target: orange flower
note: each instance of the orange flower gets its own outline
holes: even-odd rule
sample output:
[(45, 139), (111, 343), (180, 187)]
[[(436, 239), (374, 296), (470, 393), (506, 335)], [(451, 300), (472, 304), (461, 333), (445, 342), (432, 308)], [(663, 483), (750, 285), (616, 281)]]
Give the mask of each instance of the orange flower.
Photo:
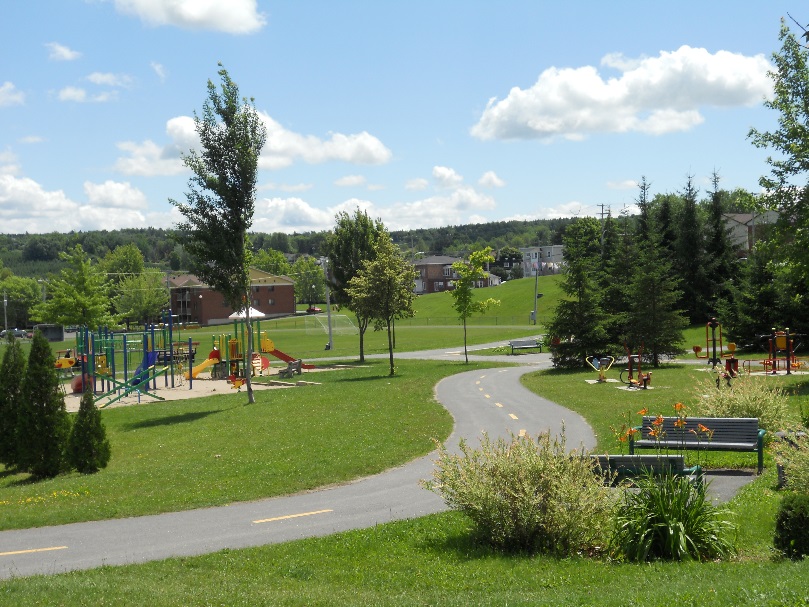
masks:
[(683, 428), (686, 424), (686, 420), (682, 418), (678, 418), (678, 419), (674, 421), (674, 426), (677, 428)]
[(646, 415), (648, 412), (648, 408), (645, 407), (638, 411), (638, 415)]
[(709, 429), (704, 425), (700, 423), (699, 422), (698, 427), (699, 431), (704, 432), (708, 432)]
[(651, 423), (655, 426), (662, 426), (664, 421), (662, 415), (658, 415), (657, 418)]
[(649, 436), (655, 438), (653, 437), (657, 437), (659, 434), (659, 430), (655, 428), (650, 428), (649, 432)]
[(631, 428), (627, 430), (626, 435), (631, 437), (638, 433), (638, 429), (636, 428)]
[(678, 402), (674, 404), (674, 410), (677, 412), (679, 412), (683, 410), (684, 409), (684, 405), (680, 402)]

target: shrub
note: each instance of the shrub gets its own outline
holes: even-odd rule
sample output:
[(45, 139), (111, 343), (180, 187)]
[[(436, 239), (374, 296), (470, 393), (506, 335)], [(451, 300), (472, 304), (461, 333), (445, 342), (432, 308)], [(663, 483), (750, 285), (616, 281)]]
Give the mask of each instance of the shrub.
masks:
[(733, 381), (730, 388), (722, 384), (717, 388), (713, 379), (709, 377), (698, 383), (697, 392), (699, 396), (697, 408), (701, 414), (710, 417), (737, 417), (758, 418), (760, 427), (766, 429), (770, 434), (787, 426), (789, 420), (788, 407), (788, 396), (780, 386), (776, 386), (762, 378), (740, 376)]
[(708, 560), (729, 556), (735, 553), (734, 542), (727, 536), (737, 528), (726, 519), (727, 511), (714, 506), (705, 499), (705, 483), (692, 483), (688, 478), (674, 475), (654, 475), (650, 473), (634, 479), (637, 490), (624, 490), (624, 499), (618, 507), (615, 532), (612, 542), (612, 552), (617, 557), (639, 562), (658, 559), (667, 560)]
[(20, 408), (22, 407), (22, 393), (23, 379), (26, 361), (19, 341), (11, 336), (7, 341), (0, 369), (0, 462), (8, 468), (16, 466), (18, 461), (17, 432), (17, 426)]
[(106, 431), (101, 419), (100, 413), (94, 403), (92, 391), (85, 391), (82, 396), (78, 413), (72, 427), (68, 440), (66, 454), (68, 464), (79, 472), (86, 474), (94, 473), (108, 464), (110, 457), (110, 444), (106, 437)]
[(774, 546), (786, 556), (792, 559), (800, 559), (809, 554), (809, 495), (796, 493), (789, 493), (782, 500), (776, 518), (774, 541)]
[(784, 439), (774, 442), (772, 446), (777, 463), (782, 466), (787, 485), (789, 489), (799, 493), (809, 494), (809, 437), (797, 435), (787, 435)]
[(565, 556), (581, 551), (592, 553), (604, 545), (610, 525), (613, 501), (600, 476), (594, 474), (589, 456), (567, 452), (564, 436), (552, 439), (548, 433), (542, 433), (535, 440), (528, 436), (511, 436), (510, 442), (503, 439), (492, 442), (485, 433), (481, 439), (481, 449), (473, 450), (462, 440), (460, 444), (460, 455), (450, 453), (441, 445), (433, 481), (424, 482), (425, 486), (442, 496), (449, 506), (464, 513), (471, 519), (480, 538), (499, 549), (522, 550)]

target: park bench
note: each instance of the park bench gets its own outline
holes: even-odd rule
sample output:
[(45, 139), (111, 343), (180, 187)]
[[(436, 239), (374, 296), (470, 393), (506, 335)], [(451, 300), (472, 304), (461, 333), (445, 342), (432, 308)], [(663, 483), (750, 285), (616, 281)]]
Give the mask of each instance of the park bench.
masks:
[(282, 369), (278, 372), (280, 377), (285, 378), (292, 379), (292, 378), (296, 372), (300, 376), (302, 373), (302, 361), (299, 359), (292, 361), (288, 361), (286, 369)]
[(523, 339), (519, 340), (513, 340), (509, 341), (509, 346), (511, 346), (513, 356), (515, 350), (522, 349), (528, 349), (539, 348), (540, 352), (542, 352), (542, 348), (541, 341), (537, 339)]
[[(663, 417), (659, 436), (652, 435), (653, 423), (657, 418), (653, 416), (644, 416), (640, 427), (636, 428), (640, 438), (630, 437), (629, 448), (630, 454), (634, 454), (635, 449), (682, 450), (709, 450), (743, 452), (756, 452), (758, 456), (757, 468), (759, 475), (763, 469), (763, 438), (766, 431), (759, 428), (758, 418), (715, 418), (693, 417), (684, 418), (685, 426), (676, 427), (677, 417)], [(708, 430), (701, 431), (701, 427)]]
[(668, 474), (687, 477), (693, 484), (699, 484), (703, 482), (703, 474), (701, 466), (685, 467), (684, 457), (680, 455), (663, 454), (655, 455), (622, 455), (592, 454), (591, 458), (594, 471), (602, 476), (608, 481), (616, 483), (650, 473), (655, 476)]

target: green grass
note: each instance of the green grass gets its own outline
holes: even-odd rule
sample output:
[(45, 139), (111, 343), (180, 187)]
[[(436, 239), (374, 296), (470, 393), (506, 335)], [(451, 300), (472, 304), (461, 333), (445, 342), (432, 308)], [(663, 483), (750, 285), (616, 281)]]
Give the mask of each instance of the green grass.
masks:
[(0, 529), (21, 528), (197, 508), (296, 492), (379, 472), (432, 451), (432, 438), (446, 438), (452, 426), (450, 415), (434, 401), (433, 387), (443, 376), (476, 367), (454, 362), (401, 361), (398, 376), (388, 377), (386, 361), (373, 362), (353, 369), (308, 374), (306, 379), (323, 383), (294, 389), (256, 391), (256, 404), (247, 406), (245, 393), (235, 393), (222, 381), (223, 395), (182, 401), (170, 401), (103, 410), (102, 415), (113, 450), (109, 467), (95, 475), (70, 474), (35, 483), (27, 482), (27, 475), (0, 472)]

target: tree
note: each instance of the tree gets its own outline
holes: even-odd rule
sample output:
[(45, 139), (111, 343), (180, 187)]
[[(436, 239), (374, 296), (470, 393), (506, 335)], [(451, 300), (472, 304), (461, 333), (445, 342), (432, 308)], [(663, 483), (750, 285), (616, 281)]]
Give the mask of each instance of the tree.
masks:
[(586, 355), (612, 354), (616, 345), (609, 342), (608, 319), (602, 304), (603, 294), (596, 275), (599, 268), (601, 227), (595, 218), (583, 217), (569, 225), (564, 235), (565, 262), (561, 287), (566, 296), (557, 306), (554, 316), (548, 328), (553, 341), (551, 346), (553, 365), (559, 367), (584, 367)]
[(56, 324), (85, 326), (92, 330), (112, 322), (106, 277), (97, 265), (93, 263), (80, 244), (75, 246), (68, 252), (60, 254), (60, 259), (68, 264), (60, 273), (58, 277), (50, 279), (47, 283), (49, 299), (36, 305), (30, 313), (33, 319)]
[(319, 261), (313, 257), (305, 255), (296, 259), (292, 267), (292, 274), (295, 280), (295, 292), (298, 303), (310, 303), (325, 301), (325, 277), (324, 270)]
[(766, 159), (771, 172), (758, 180), (764, 192), (758, 203), (759, 208), (778, 210), (780, 215), (776, 228), (779, 234), (778, 260), (791, 275), (794, 293), (805, 292), (809, 283), (809, 185), (806, 180), (809, 169), (809, 74), (809, 51), (801, 44), (782, 19), (779, 38), (782, 44), (780, 51), (771, 55), (776, 69), (768, 73), (774, 84), (774, 97), (764, 102), (764, 106), (778, 113), (778, 127), (773, 131), (762, 131), (752, 128), (748, 136), (756, 147), (772, 150), (776, 153)]
[(725, 222), (724, 193), (719, 188), (719, 175), (715, 171), (712, 175), (713, 189), (710, 193), (710, 200), (708, 204), (706, 251), (710, 275), (713, 279), (710, 283), (711, 288), (709, 304), (715, 312), (719, 302), (728, 300), (731, 296), (731, 287), (738, 279), (738, 265), (734, 248), (730, 235), (730, 231)]
[(675, 270), (684, 280), (682, 285), (683, 295), (681, 302), (682, 307), (686, 312), (691, 323), (707, 322), (707, 319), (714, 315), (708, 308), (707, 297), (710, 287), (705, 250), (703, 223), (700, 217), (697, 205), (697, 192), (693, 185), (693, 177), (689, 174), (683, 193), (683, 206), (677, 218), (677, 232)]
[(54, 364), (54, 359), (47, 339), (37, 330), (34, 335), (23, 379), (22, 395), (17, 430), (18, 464), (20, 469), (27, 471), (37, 478), (48, 478), (56, 476), (65, 469), (65, 449), (70, 430), (70, 419), (65, 407), (64, 397)]
[(499, 301), (492, 298), (481, 300), (476, 300), (474, 292), (475, 285), (487, 275), (484, 269), (487, 263), (494, 261), (490, 246), (471, 253), (467, 261), (458, 261), (452, 264), (452, 269), (455, 276), (453, 280), (453, 288), (449, 292), (454, 301), (453, 306), (463, 324), (465, 362), (468, 363), (467, 337), (467, 319), (477, 312), (484, 313), (492, 306), (499, 305)]
[(32, 308), (42, 301), (43, 289), (36, 279), (16, 276), (8, 276), (0, 282), (0, 288), (7, 301), (4, 312), (9, 327), (24, 327), (29, 326), (29, 319)]
[(169, 293), (165, 284), (163, 272), (151, 269), (138, 274), (127, 276), (120, 281), (118, 287), (119, 293), (114, 301), (120, 317), (140, 323), (156, 322), (160, 319), (162, 311), (169, 306)]
[(374, 259), (376, 239), (386, 230), (380, 219), (372, 221), (366, 212), (357, 208), (352, 218), (345, 210), (337, 214), (335, 227), (329, 235), (326, 243), (328, 252), (331, 290), (336, 303), (346, 305), (356, 314), (359, 333), (360, 362), (364, 362), (364, 335), (371, 321), (370, 317), (352, 308), (350, 302), (350, 298), (346, 291), (349, 282), (360, 270), (364, 261)]
[(383, 232), (377, 239), (374, 259), (365, 261), (361, 270), (350, 280), (346, 291), (350, 298), (352, 309), (361, 311), (362, 315), (373, 319), (375, 330), (387, 329), (391, 377), (395, 374), (394, 358), (393, 323), (396, 318), (408, 318), (414, 315), (413, 307), (416, 272), (412, 265), (406, 261), (400, 251), (393, 243), (388, 232)]
[(261, 249), (254, 254), (252, 263), (253, 267), (257, 268), (277, 276), (285, 276), (291, 274), (292, 268), (286, 257), (282, 252), (272, 249)]
[(106, 430), (101, 418), (100, 412), (95, 405), (93, 391), (86, 391), (82, 394), (79, 410), (70, 432), (67, 443), (66, 454), (67, 463), (81, 473), (90, 475), (107, 466), (111, 455), (110, 444), (106, 436)]
[(18, 462), (17, 449), (17, 428), (20, 412), (22, 408), (22, 390), (26, 361), (19, 341), (11, 336), (6, 345), (0, 370), (0, 462), (8, 468), (16, 466)]
[[(250, 316), (250, 269), (251, 259), (248, 233), (253, 221), (259, 155), (266, 139), (266, 129), (253, 104), (253, 99), (239, 98), (239, 88), (220, 64), (221, 92), (208, 80), (208, 99), (204, 102), (202, 118), (195, 113), (195, 128), (201, 143), (201, 152), (193, 150), (183, 157), (184, 163), (192, 172), (185, 204), (170, 200), (186, 220), (177, 225), (183, 244), (191, 259), (191, 270), (204, 282), (220, 293), (234, 310), (246, 310), (247, 340), (247, 361), (251, 360), (253, 348), (253, 335)], [(249, 403), (255, 402), (249, 369), (244, 368)]]

